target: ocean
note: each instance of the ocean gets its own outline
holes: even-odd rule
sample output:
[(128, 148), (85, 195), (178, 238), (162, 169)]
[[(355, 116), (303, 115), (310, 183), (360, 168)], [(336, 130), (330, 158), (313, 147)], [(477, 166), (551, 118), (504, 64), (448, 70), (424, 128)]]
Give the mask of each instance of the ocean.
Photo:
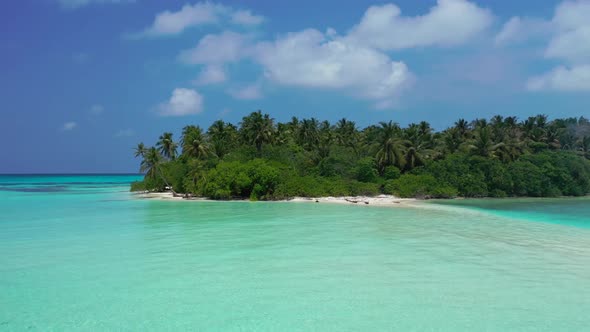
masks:
[(198, 202), (139, 199), (129, 192), (129, 183), (141, 177), (134, 175), (42, 175), (34, 176), (0, 176), (0, 331), (164, 331), (168, 330), (237, 331), (587, 331), (590, 326), (590, 198), (432, 201), (417, 207), (383, 207), (280, 202)]

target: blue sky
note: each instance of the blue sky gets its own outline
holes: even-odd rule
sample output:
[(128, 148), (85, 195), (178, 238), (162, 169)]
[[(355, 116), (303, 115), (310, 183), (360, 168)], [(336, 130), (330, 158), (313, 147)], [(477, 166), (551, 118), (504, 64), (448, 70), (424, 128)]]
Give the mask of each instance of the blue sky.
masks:
[(281, 122), (293, 116), (335, 120), (345, 117), (362, 126), (384, 120), (393, 120), (403, 125), (427, 119), (437, 129), (443, 129), (459, 118), (489, 117), (496, 114), (526, 116), (542, 113), (555, 117), (590, 115), (590, 1), (394, 0), (390, 2), (358, 1), (307, 1), (266, 0), (203, 2), (196, 1), (124, 0), (9, 0), (0, 2), (0, 131), (5, 142), (0, 165), (0, 173), (135, 172), (139, 162), (132, 157), (132, 148), (139, 140), (152, 145), (162, 131), (173, 131), (177, 138), (183, 125), (196, 124), (205, 127), (218, 118), (237, 123), (246, 114), (259, 108)]

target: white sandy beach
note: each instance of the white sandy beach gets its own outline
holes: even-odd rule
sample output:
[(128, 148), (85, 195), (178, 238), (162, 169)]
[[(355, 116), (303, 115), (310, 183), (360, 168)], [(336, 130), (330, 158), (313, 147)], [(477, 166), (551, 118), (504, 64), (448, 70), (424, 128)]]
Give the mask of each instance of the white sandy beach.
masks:
[[(396, 207), (413, 205), (419, 202), (417, 199), (409, 198), (402, 198), (391, 195), (380, 195), (375, 197), (361, 196), (327, 197), (295, 197), (291, 199), (275, 201), (276, 202), (312, 203), (346, 204), (350, 205), (369, 206), (379, 206)], [(136, 197), (142, 199), (149, 199), (183, 201), (216, 201), (205, 198), (197, 197), (190, 198), (188, 199), (181, 196), (175, 196), (170, 192), (151, 192), (147, 193), (135, 193)], [(248, 201), (246, 200), (236, 200), (239, 201)]]

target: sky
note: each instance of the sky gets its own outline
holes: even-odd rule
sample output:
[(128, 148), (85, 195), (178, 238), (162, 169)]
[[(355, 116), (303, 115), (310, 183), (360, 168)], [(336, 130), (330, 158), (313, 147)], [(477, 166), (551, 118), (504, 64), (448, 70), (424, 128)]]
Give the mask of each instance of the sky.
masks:
[(279, 121), (311, 117), (334, 122), (344, 117), (362, 127), (390, 119), (403, 125), (427, 119), (437, 130), (446, 128), (459, 118), (472, 119), (497, 115), (516, 115), (521, 119), (540, 113), (552, 118), (590, 115), (590, 0), (564, 1), (538, 0), (394, 0), (390, 2), (326, 0), (163, 1), (159, 0), (6, 0), (0, 2), (0, 130), (4, 144), (0, 158), (0, 173), (88, 173), (137, 172), (139, 161), (133, 158), (132, 149), (139, 141), (152, 146), (163, 131), (173, 132), (177, 140), (184, 125), (193, 124), (206, 128), (218, 118), (238, 124), (243, 116), (260, 109)]

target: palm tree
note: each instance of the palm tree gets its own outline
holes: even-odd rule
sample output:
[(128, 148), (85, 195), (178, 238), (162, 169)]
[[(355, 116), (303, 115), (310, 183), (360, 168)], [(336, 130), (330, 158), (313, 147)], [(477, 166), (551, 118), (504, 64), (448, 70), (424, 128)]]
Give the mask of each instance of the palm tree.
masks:
[(221, 120), (217, 120), (210, 126), (207, 132), (207, 136), (212, 144), (213, 151), (218, 158), (223, 158), (235, 143), (237, 136), (237, 129), (230, 123), (226, 123)]
[(525, 153), (526, 149), (522, 141), (514, 138), (507, 138), (496, 147), (495, 146), (494, 155), (500, 159), (501, 161), (506, 163), (516, 161), (521, 155)]
[(504, 120), (503, 116), (500, 115), (496, 115), (491, 118), (490, 123), (493, 126), (503, 126), (504, 124)]
[(483, 118), (476, 118), (472, 123), (473, 128), (476, 129), (487, 127), (488, 125), (487, 119)]
[(283, 145), (288, 143), (292, 143), (293, 136), (290, 125), (288, 124), (282, 123), (278, 123), (276, 133), (276, 135), (274, 135), (274, 142), (272, 143), (279, 145)]
[(545, 128), (547, 125), (547, 119), (548, 119), (547, 115), (541, 114), (540, 114), (535, 117), (536, 126), (540, 128)]
[(434, 157), (435, 153), (433, 149), (435, 142), (431, 131), (430, 126), (427, 122), (423, 121), (419, 124), (411, 124), (404, 130), (402, 132), (404, 140), (402, 143), (405, 147), (404, 160), (405, 170), (408, 171), (416, 167), (424, 165), (425, 161)]
[(318, 154), (321, 159), (329, 157), (331, 147), (334, 139), (334, 135), (331, 129), (331, 124), (327, 121), (323, 121), (320, 125), (318, 133), (319, 140), (318, 141)]
[(155, 147), (151, 147), (145, 150), (144, 157), (140, 165), (140, 172), (145, 173), (147, 178), (155, 179), (159, 173), (158, 168), (162, 162), (162, 157), (159, 152)]
[(273, 141), (274, 127), (274, 120), (267, 114), (262, 114), (260, 110), (250, 114), (242, 119), (240, 130), (244, 141), (255, 146), (258, 154), (260, 154), (263, 146), (265, 144), (271, 143)]
[(159, 150), (160, 154), (168, 159), (173, 160), (176, 158), (177, 152), (177, 144), (173, 140), (173, 134), (169, 132), (165, 132), (160, 136), (156, 146)]
[(418, 132), (420, 136), (426, 136), (431, 134), (432, 130), (429, 123), (425, 121), (421, 121), (418, 125)]
[(199, 187), (203, 188), (203, 184), (207, 182), (206, 181), (207, 169), (204, 161), (197, 159), (191, 159), (187, 161), (188, 170), (185, 179), (191, 182), (185, 183), (185, 186), (194, 193), (199, 193)]
[(183, 128), (182, 139), (182, 153), (187, 156), (194, 158), (201, 159), (207, 157), (209, 154), (209, 147), (205, 140), (205, 138), (200, 127), (192, 125), (188, 125)]
[(358, 155), (358, 151), (357, 147), (359, 140), (359, 134), (355, 122), (343, 118), (338, 121), (334, 129), (336, 143), (339, 145), (350, 148)]
[(507, 125), (506, 124), (503, 117), (500, 115), (495, 115), (490, 121), (490, 125), (492, 129), (492, 132), (493, 140), (498, 142), (503, 141), (508, 133)]
[(404, 170), (409, 171), (416, 167), (424, 165), (425, 160), (429, 157), (424, 154), (426, 152), (419, 147), (413, 146), (406, 147), (404, 158)]
[(555, 126), (551, 126), (547, 128), (545, 135), (545, 140), (548, 145), (550, 149), (557, 150), (561, 148), (560, 138), (563, 133), (563, 132), (562, 128), (558, 128)]
[(518, 122), (518, 121), (517, 117), (513, 116), (509, 116), (504, 119), (504, 124), (508, 127), (513, 127), (517, 126)]
[(302, 121), (297, 134), (298, 144), (302, 146), (305, 150), (311, 151), (318, 148), (319, 143), (320, 139), (319, 130), (319, 123), (317, 119), (313, 118), (309, 119), (305, 119)]
[(444, 132), (442, 139), (443, 146), (444, 152), (451, 153), (455, 153), (465, 141), (458, 128), (456, 127), (451, 127)]
[(499, 143), (495, 144), (491, 137), (491, 132), (489, 127), (479, 127), (476, 131), (475, 136), (468, 148), (473, 151), (474, 154), (484, 157), (493, 157), (495, 151), (504, 143)]
[(388, 165), (389, 166), (394, 165), (401, 169), (404, 163), (403, 158), (403, 142), (399, 135), (400, 128), (396, 123), (390, 122), (380, 122), (377, 152), (376, 157), (380, 172), (382, 173)]
[(455, 122), (455, 127), (458, 131), (461, 136), (461, 137), (466, 138), (470, 130), (470, 127), (467, 121), (466, 120), (462, 118)]
[(159, 151), (155, 147), (151, 147), (144, 150), (143, 159), (140, 165), (140, 172), (145, 173), (147, 178), (154, 180), (159, 177), (163, 180), (167, 188), (168, 188), (175, 194), (176, 194), (166, 179), (163, 175), (160, 169), (161, 166), (164, 161)]
[(143, 157), (146, 151), (146, 148), (143, 142), (139, 142), (134, 150), (134, 155), (136, 158), (141, 156), (142, 157)]

